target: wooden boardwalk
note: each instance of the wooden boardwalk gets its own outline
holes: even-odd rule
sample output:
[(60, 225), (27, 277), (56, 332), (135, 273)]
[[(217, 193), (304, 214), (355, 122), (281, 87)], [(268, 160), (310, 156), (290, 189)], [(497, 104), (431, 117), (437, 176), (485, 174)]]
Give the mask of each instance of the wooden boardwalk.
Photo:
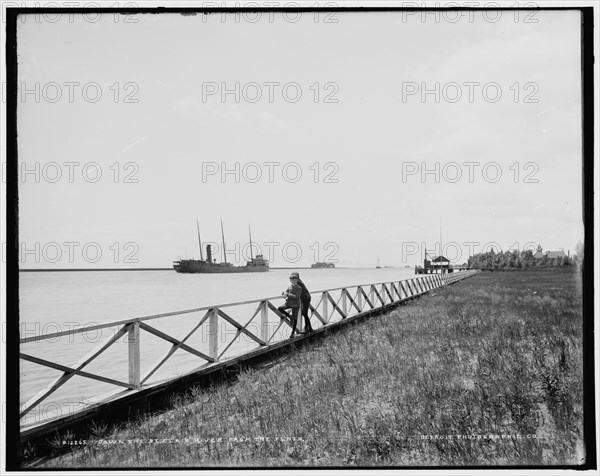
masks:
[[(400, 281), (358, 285), (312, 292), (314, 304), (310, 306), (311, 320), (320, 322), (314, 333), (287, 338), (281, 333), (290, 326), (289, 320), (278, 311), (274, 302), (281, 302), (281, 296), (170, 312), (20, 339), (20, 359), (61, 372), (59, 376), (39, 391), (22, 406), (20, 416), (22, 423), (28, 414), (47, 401), (58, 389), (69, 385), (73, 376), (82, 377), (114, 386), (115, 390), (89, 399), (87, 407), (67, 415), (21, 425), (21, 443), (42, 439), (50, 434), (85, 425), (94, 419), (112, 420), (151, 408), (153, 398), (165, 399), (167, 394), (184, 391), (189, 384), (219, 378), (227, 369), (252, 364), (258, 360), (265, 359), (290, 346), (297, 345), (353, 321), (391, 309), (399, 304), (435, 289), (469, 277), (478, 272), (473, 270), (446, 274), (430, 274)], [(100, 343), (86, 355), (70, 366), (32, 355), (27, 349), (28, 345), (45, 340), (108, 328), (118, 329), (111, 337)], [(105, 351), (126, 335), (127, 342), (128, 380), (110, 378), (85, 370), (91, 363), (102, 358)], [(156, 381), (150, 379), (178, 350), (187, 352), (189, 359), (198, 363), (191, 372)], [(175, 337), (155, 327), (152, 321), (166, 317), (174, 319), (194, 313), (199, 316), (190, 330), (183, 336)], [(141, 352), (144, 332), (170, 344), (167, 350), (152, 364), (142, 369)], [(227, 354), (230, 348), (242, 335), (255, 345), (236, 355)], [(208, 336), (207, 346), (191, 346), (192, 336), (199, 333)], [(253, 310), (243, 322), (233, 317), (236, 308), (245, 310), (249, 308)], [(223, 322), (236, 330), (233, 335), (222, 335)], [(260, 321), (254, 333), (250, 326), (255, 320)], [(271, 326), (273, 319), (279, 325)]]

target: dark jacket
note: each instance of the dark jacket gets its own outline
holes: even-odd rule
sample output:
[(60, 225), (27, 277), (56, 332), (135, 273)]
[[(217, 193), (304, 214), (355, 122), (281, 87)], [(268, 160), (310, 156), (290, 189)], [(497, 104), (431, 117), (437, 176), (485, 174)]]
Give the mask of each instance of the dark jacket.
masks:
[(303, 284), (302, 280), (298, 279), (298, 284), (302, 289), (301, 295), (301, 299), (304, 303), (311, 300), (311, 295), (304, 283)]

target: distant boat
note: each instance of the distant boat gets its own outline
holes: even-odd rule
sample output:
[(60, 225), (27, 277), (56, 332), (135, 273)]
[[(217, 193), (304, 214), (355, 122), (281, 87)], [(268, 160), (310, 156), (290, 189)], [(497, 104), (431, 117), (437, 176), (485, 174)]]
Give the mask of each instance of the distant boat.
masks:
[(173, 267), (177, 273), (238, 273), (265, 272), (269, 271), (269, 262), (260, 254), (255, 257), (252, 256), (252, 241), (250, 227), (249, 229), (251, 260), (247, 262), (245, 266), (236, 266), (226, 261), (224, 232), (222, 222), (221, 225), (223, 248), (223, 263), (217, 263), (212, 257), (212, 252), (211, 245), (206, 246), (207, 259), (205, 261), (202, 252), (202, 246), (199, 229), (199, 225), (197, 220), (197, 225), (200, 254), (201, 260), (189, 259), (184, 259), (173, 262)]
[(378, 258), (376, 268), (379, 269), (381, 269), (380, 262), (380, 261)]
[(333, 263), (322, 262), (318, 262), (311, 265), (311, 268), (315, 269), (330, 268), (335, 268), (335, 264)]

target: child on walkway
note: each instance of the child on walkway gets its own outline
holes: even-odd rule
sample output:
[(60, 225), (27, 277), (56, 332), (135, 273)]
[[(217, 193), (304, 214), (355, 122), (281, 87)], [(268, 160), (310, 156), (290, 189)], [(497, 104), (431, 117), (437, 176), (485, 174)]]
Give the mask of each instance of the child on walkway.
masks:
[[(291, 283), (287, 290), (282, 295), (286, 298), (285, 305), (278, 307), (278, 311), (288, 316), (291, 321), (292, 332), (290, 338), (294, 337), (294, 336), (297, 331), (296, 327), (297, 323), (297, 320), (301, 304), (301, 297), (302, 289), (298, 284), (298, 276), (292, 273), (289, 278)], [(291, 308), (291, 316), (286, 310)]]

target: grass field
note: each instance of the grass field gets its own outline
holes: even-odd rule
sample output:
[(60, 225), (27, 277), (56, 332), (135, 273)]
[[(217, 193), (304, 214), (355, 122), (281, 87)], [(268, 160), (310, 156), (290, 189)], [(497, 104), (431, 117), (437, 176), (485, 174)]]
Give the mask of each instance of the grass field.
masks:
[(204, 389), (194, 388), (173, 402), (173, 409), (126, 423), (119, 428), (99, 428), (87, 444), (37, 466), (50, 468), (267, 466), (274, 467), (328, 466), (547, 465), (582, 464), (585, 457), (583, 447), (582, 301), (579, 277), (573, 269), (505, 273), (485, 273), (436, 291), (385, 315), (370, 318), (284, 356), (268, 367), (241, 373), (236, 381)]

